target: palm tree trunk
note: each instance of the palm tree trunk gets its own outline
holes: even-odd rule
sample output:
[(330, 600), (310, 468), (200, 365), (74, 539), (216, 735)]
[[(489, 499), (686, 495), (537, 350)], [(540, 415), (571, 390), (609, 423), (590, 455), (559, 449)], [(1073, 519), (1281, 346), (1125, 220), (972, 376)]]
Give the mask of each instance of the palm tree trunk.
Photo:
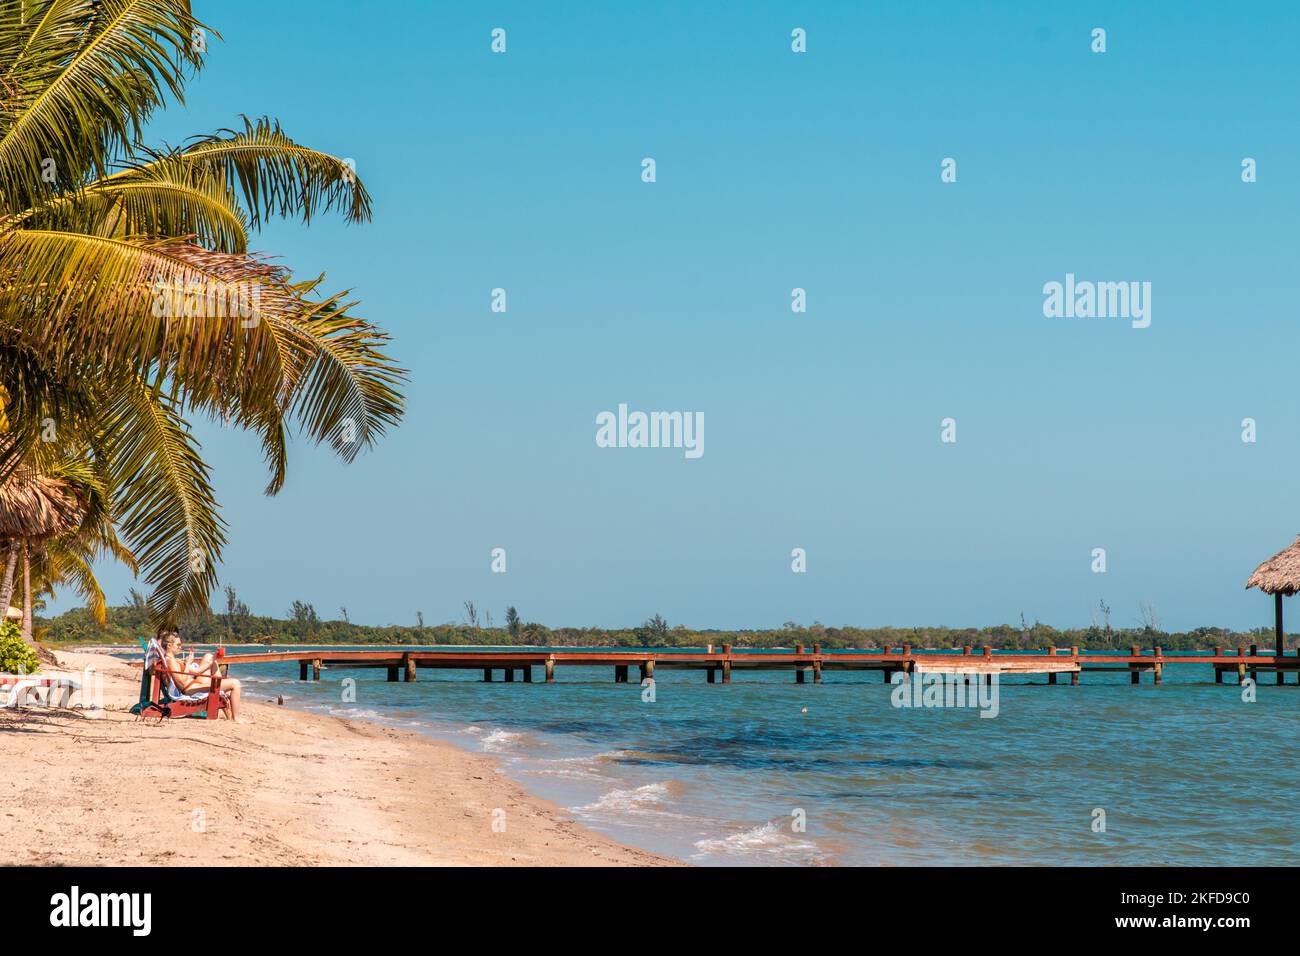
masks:
[(28, 543), (23, 541), (23, 580), (24, 588), (23, 611), (22, 638), (25, 643), (34, 647), (32, 624), (32, 601), (30, 567), (30, 557)]
[(0, 620), (3, 620), (12, 601), (15, 588), (15, 576), (18, 554), (18, 542), (14, 540), (9, 542), (6, 551), (6, 561), (3, 580), (0, 584)]

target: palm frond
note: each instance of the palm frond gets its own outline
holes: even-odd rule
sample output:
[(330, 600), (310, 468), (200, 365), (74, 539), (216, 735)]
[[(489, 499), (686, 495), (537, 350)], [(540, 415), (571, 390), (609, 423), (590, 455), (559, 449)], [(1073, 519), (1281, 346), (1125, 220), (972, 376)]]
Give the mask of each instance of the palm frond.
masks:
[(236, 194), (230, 188), (223, 172), (199, 168), (170, 159), (132, 170), (129, 175), (106, 177), (79, 190), (66, 192), (9, 220), (10, 226), (75, 232), (114, 238), (174, 239), (193, 235), (200, 244), (225, 252), (238, 253), (247, 252), (249, 223)]
[(0, 341), (0, 384), (8, 395), (7, 416), (10, 428), (0, 437), (0, 482), (6, 481), (16, 467), (26, 464), (44, 473), (53, 469), (64, 455), (59, 442), (59, 428), (71, 423), (88, 421), (96, 413), (97, 403), (89, 387), (93, 380), (87, 379), (74, 383), (59, 377), (31, 351)]
[(220, 255), (185, 242), (168, 244), (26, 228), (0, 235), (0, 333), (36, 354), (43, 363), (66, 374), (108, 363), (144, 374), (157, 367), (183, 385), (239, 382), (243, 393), (273, 403), (283, 389), (279, 347), (268, 331), (267, 317), (302, 308), (281, 278), (282, 270), (248, 256)]
[[(403, 401), (399, 388), (407, 375), (384, 350), (389, 337), (373, 325), (351, 314), (343, 292), (321, 299), (313, 298), (323, 278), (293, 283), (285, 270), (264, 277), (259, 311), (265, 337), (261, 347), (275, 356), (281, 390), (276, 403), (266, 403), (262, 383), (249, 376), (232, 392), (209, 379), (202, 384), (179, 378), (187, 402), (256, 430), (263, 436), (263, 448), (274, 474), (268, 493), (274, 493), (282, 484), (285, 452), (282, 415), (291, 414), (312, 441), (327, 443), (348, 463), (403, 417)], [(209, 274), (225, 277), (242, 268), (240, 258), (187, 246), (168, 247), (168, 252)]]
[(267, 218), (276, 215), (283, 217), (300, 216), (304, 222), (325, 211), (339, 207), (348, 222), (370, 221), (371, 200), (353, 165), (341, 158), (300, 145), (284, 133), (279, 123), (264, 116), (255, 122), (245, 116), (243, 130), (225, 129), (214, 135), (196, 138), (187, 146), (167, 157), (189, 165), (222, 171), (242, 191), (252, 228), (259, 228)]
[(106, 625), (107, 611), (105, 595), (95, 575), (88, 554), (74, 546), (70, 547), (56, 542), (51, 542), (37, 552), (32, 563), (33, 593), (38, 595), (45, 594), (56, 596), (57, 587), (69, 582), (82, 598), (95, 621), (101, 628)]
[(4, 108), (0, 113), (0, 192), (6, 209), (18, 212), (61, 189), (77, 187), (84, 175), (104, 176), (113, 157), (129, 150), (140, 139), (145, 122), (168, 94), (182, 102), (185, 69), (201, 67), (202, 53), (192, 38), (199, 25), (187, 0), (54, 0), (40, 9), (40, 22), (31, 30), (13, 62), (3, 64), (0, 86), (4, 91)]
[(180, 615), (202, 611), (217, 580), (216, 569), (225, 541), (225, 530), (197, 441), (189, 434), (174, 402), (157, 388), (139, 379), (119, 385), (104, 412), (102, 434), (107, 447), (106, 462), (112, 474), (116, 522), (153, 590), (149, 599), (151, 615), (157, 623), (172, 623)]
[(351, 462), (362, 448), (371, 446), (391, 426), (396, 426), (403, 416), (403, 400), (398, 388), (406, 377), (406, 371), (395, 366), (384, 350), (389, 337), (374, 326), (350, 314), (340, 294), (323, 301), (308, 313), (284, 316), (281, 323), (295, 330), (290, 341), (306, 354), (301, 374), (294, 383), (293, 413), (307, 434), (316, 442), (327, 442), (344, 461)]

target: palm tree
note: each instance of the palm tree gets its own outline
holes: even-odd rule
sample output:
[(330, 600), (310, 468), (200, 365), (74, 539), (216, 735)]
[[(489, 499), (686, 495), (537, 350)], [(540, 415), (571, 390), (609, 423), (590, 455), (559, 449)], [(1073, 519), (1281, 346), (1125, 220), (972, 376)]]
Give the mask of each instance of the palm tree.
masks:
[(118, 539), (110, 517), (110, 500), (95, 462), (87, 457), (56, 462), (45, 475), (26, 468), (16, 471), (0, 487), (0, 535), (7, 556), (0, 586), (0, 614), (8, 609), (14, 593), (18, 557), (22, 559), (23, 599), (22, 638), (32, 644), (32, 602), (44, 594), (54, 595), (56, 587), (70, 582), (81, 595), (99, 626), (106, 624), (106, 601), (93, 571), (93, 561), (102, 556), (112, 556), (137, 571), (136, 558)]
[(148, 119), (169, 99), (182, 103), (185, 83), (202, 65), (201, 30), (187, 0), (0, 0), (0, 385), (9, 393), (8, 432), (0, 437), (0, 483), (24, 469), (84, 452), (102, 477), (107, 516), (151, 584), (150, 611), (159, 623), (207, 608), (225, 531), (189, 419), (199, 415), (258, 432), (270, 471), (268, 495), (284, 486), (291, 421), (313, 442), (326, 442), (347, 462), (401, 419), (403, 371), (386, 355), (384, 332), (353, 314), (345, 293), (322, 294), (322, 279), (302, 280), (249, 249), (250, 237), (271, 216), (311, 217), (337, 209), (352, 223), (369, 220), (370, 198), (348, 162), (295, 143), (269, 118), (194, 139), (180, 147), (145, 147), (141, 136)]
[[(79, 524), (74, 530), (45, 539), (32, 549), (30, 574), (35, 583), (27, 583), (27, 591), (35, 597), (55, 596), (56, 589), (68, 583), (80, 594), (96, 622), (102, 627), (106, 624), (107, 602), (93, 570), (94, 561), (102, 557), (111, 557), (127, 565), (133, 572), (138, 571), (138, 561), (119, 539), (111, 519), (111, 498), (95, 463), (89, 456), (60, 462), (55, 469), (58, 479), (76, 489), (82, 508)], [(25, 632), (31, 634), (30, 609), (25, 607)]]
[(14, 588), (14, 576), (18, 559), (22, 561), (23, 593), (23, 614), (22, 637), (27, 643), (32, 644), (32, 607), (31, 560), (33, 548), (39, 548), (46, 539), (75, 533), (80, 529), (86, 506), (76, 487), (66, 479), (38, 474), (28, 469), (15, 471), (0, 488), (0, 535), (8, 542), (4, 581), (0, 588), (0, 608), (7, 613)]

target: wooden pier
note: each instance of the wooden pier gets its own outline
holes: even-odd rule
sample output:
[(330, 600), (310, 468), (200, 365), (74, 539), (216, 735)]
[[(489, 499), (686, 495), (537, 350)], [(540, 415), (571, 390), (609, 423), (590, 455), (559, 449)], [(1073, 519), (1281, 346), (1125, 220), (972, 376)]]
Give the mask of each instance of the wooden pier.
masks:
[(809, 650), (799, 644), (792, 650), (742, 650), (731, 647), (645, 649), (447, 647), (417, 649), (396, 647), (358, 650), (309, 649), (225, 655), (222, 668), (297, 660), (300, 680), (320, 680), (322, 669), (385, 669), (388, 681), (415, 681), (419, 669), (479, 670), (488, 683), (499, 673), (505, 682), (533, 683), (534, 668), (540, 669), (546, 683), (554, 683), (557, 667), (611, 667), (615, 683), (627, 683), (634, 667), (641, 681), (654, 677), (657, 669), (705, 670), (708, 683), (730, 684), (734, 670), (788, 670), (796, 682), (820, 684), (828, 671), (879, 671), (887, 684), (896, 673), (939, 673), (965, 675), (1046, 675), (1048, 684), (1055, 684), (1059, 675), (1067, 675), (1075, 686), (1085, 672), (1128, 672), (1134, 685), (1147, 672), (1160, 685), (1165, 667), (1192, 664), (1213, 665), (1217, 684), (1227, 675), (1242, 684), (1248, 676), (1257, 683), (1259, 672), (1273, 672), (1278, 685), (1284, 684), (1286, 674), (1295, 673), (1300, 684), (1300, 655), (1258, 654), (1258, 647), (1216, 648), (1212, 654), (1164, 655), (1160, 646), (1146, 652), (1134, 645), (1128, 654), (1117, 652), (1081, 653), (1080, 647), (1050, 648), (1040, 652), (995, 652), (987, 645), (975, 653), (969, 645), (956, 652), (916, 651), (910, 646), (869, 651), (849, 649), (829, 651), (816, 644)]

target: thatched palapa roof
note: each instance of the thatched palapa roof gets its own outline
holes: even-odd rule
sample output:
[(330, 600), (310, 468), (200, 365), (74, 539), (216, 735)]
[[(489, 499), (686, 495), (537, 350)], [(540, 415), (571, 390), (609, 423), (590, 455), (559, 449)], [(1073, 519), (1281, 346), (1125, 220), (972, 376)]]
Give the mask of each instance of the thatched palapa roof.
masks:
[(1247, 581), (1246, 588), (1258, 587), (1266, 593), (1290, 596), (1300, 591), (1300, 536), (1291, 545), (1265, 561), (1258, 566)]
[(35, 474), (29, 470), (23, 469), (10, 476), (8, 480), (0, 484), (0, 539), (20, 539), (38, 540), (74, 531), (80, 526), (84, 513), (85, 504), (73, 485), (64, 480)]

